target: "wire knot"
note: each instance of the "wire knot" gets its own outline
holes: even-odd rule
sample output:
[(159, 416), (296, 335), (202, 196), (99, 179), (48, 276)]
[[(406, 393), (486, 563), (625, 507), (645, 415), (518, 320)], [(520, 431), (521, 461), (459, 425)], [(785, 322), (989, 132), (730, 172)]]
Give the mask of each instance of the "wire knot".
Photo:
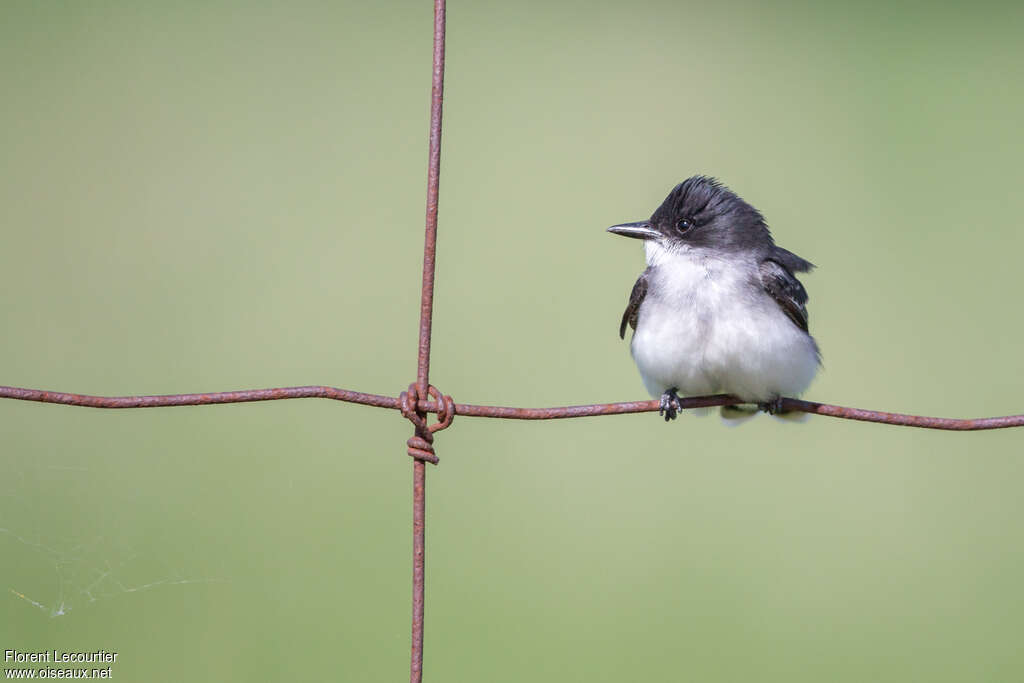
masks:
[(420, 395), (417, 385), (412, 383), (406, 392), (402, 392), (399, 397), (399, 407), (403, 416), (410, 420), (414, 425), (416, 434), (407, 441), (407, 451), (410, 456), (417, 460), (438, 464), (439, 460), (435, 453), (432, 445), (434, 433), (451, 425), (455, 415), (455, 404), (451, 396), (444, 395), (433, 385), (428, 385), (427, 394), (438, 406), (438, 422), (428, 425), (426, 414), (419, 411), (419, 402), (427, 398)]
[(417, 460), (429, 462), (435, 465), (439, 464), (439, 458), (435, 453), (432, 444), (427, 440), (418, 436), (413, 436), (407, 442), (407, 452), (409, 456)]

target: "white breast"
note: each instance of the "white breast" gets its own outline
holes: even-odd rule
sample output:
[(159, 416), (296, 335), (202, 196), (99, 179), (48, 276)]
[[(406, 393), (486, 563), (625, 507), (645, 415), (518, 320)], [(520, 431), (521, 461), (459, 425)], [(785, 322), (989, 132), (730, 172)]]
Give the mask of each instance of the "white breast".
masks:
[(764, 402), (781, 395), (792, 396), (801, 393), (810, 384), (820, 363), (814, 340), (795, 325), (759, 285), (758, 264), (753, 258), (719, 259), (699, 250), (667, 251), (656, 242), (648, 240), (649, 290), (640, 308), (638, 325), (631, 344), (632, 353), (648, 392), (656, 397), (672, 387), (684, 394), (732, 393), (750, 402)]

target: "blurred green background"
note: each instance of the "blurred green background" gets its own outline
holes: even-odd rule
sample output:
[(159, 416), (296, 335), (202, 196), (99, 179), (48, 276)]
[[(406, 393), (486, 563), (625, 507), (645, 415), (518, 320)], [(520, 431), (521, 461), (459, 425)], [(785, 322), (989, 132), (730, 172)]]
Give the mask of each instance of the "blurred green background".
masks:
[[(806, 396), (846, 405), (955, 417), (1024, 412), (1020, 257), (1024, 139), (1024, 7), (1019, 3), (893, 3), (451, 2), (432, 381), (462, 402), (539, 406), (647, 398), (616, 325), (643, 258), (639, 246), (603, 233), (608, 224), (647, 217), (673, 185), (693, 173), (715, 174), (765, 213), (779, 243), (820, 265), (805, 281), (826, 366)], [(4, 3), (0, 8), (0, 132), (2, 384), (111, 395), (221, 390), (319, 383), (395, 395), (414, 378), (426, 163), (432, 8), (420, 3)], [(441, 466), (428, 472), (426, 680), (1007, 681), (1024, 679), (1024, 504), (1024, 432), (940, 433), (813, 418), (796, 426), (762, 416), (736, 428), (688, 414), (669, 426), (650, 414), (543, 423), (461, 419), (438, 439)], [(394, 411), (313, 401), (114, 412), (0, 401), (0, 649), (118, 650), (114, 679), (136, 681), (401, 680), (408, 675), (411, 537), (409, 424)]]

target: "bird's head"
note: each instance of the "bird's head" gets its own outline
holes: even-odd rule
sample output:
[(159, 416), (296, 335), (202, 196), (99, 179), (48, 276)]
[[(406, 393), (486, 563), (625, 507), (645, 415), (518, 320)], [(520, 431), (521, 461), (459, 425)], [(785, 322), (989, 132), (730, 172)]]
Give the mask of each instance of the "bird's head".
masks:
[(606, 229), (614, 234), (646, 240), (653, 246), (669, 251), (704, 248), (726, 253), (753, 251), (770, 248), (773, 242), (762, 215), (753, 207), (715, 179), (705, 176), (694, 176), (676, 186), (648, 220), (616, 225)]

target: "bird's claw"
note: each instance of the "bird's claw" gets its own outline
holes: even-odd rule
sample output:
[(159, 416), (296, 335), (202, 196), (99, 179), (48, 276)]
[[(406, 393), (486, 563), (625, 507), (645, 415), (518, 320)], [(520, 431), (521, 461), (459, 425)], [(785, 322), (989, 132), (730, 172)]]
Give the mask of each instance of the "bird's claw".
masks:
[(783, 401), (782, 397), (778, 396), (769, 401), (758, 404), (759, 409), (771, 415), (775, 415), (784, 412), (783, 407)]
[(666, 422), (676, 418), (678, 413), (682, 409), (680, 397), (676, 394), (676, 388), (668, 389), (661, 397), (660, 404), (659, 415), (663, 416)]

